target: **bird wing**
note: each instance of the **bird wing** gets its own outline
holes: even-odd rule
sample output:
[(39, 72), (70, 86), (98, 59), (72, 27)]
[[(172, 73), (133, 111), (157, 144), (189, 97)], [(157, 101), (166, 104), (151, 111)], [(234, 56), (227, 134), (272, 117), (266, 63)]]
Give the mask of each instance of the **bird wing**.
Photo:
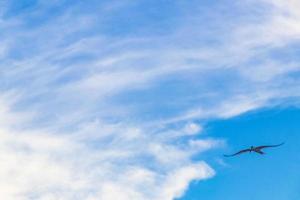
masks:
[(275, 147), (276, 147), (280, 146), (284, 144), (284, 141), (283, 143), (275, 145), (267, 145), (259, 146), (254, 149), (259, 150), (260, 150), (264, 148)]
[(237, 155), (250, 151), (250, 149), (246, 149), (242, 150), (238, 152), (231, 155), (223, 155), (226, 157), (236, 156)]

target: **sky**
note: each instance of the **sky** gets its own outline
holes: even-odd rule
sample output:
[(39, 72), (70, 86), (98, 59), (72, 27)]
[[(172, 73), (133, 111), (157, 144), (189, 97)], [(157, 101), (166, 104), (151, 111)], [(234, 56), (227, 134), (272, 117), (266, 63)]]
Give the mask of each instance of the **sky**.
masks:
[[(300, 38), (300, 2), (296, 0), (247, 0), (241, 1), (197, 0), (99, 0), (52, 0), (0, 0), (0, 199), (14, 200), (214, 200), (226, 199), (232, 200), (249, 199), (299, 200), (300, 196), (300, 158), (298, 154), (300, 143), (300, 62), (299, 56)], [(232, 158), (224, 158), (223, 155), (254, 145), (275, 144), (285, 142), (280, 148), (266, 149), (266, 155), (247, 154)]]

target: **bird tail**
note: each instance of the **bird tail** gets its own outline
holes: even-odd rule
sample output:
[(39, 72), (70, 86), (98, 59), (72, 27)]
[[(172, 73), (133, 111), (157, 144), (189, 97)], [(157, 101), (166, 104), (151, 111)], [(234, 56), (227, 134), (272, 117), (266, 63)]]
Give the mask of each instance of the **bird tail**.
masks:
[(254, 152), (258, 153), (262, 155), (266, 153), (260, 150), (258, 150)]

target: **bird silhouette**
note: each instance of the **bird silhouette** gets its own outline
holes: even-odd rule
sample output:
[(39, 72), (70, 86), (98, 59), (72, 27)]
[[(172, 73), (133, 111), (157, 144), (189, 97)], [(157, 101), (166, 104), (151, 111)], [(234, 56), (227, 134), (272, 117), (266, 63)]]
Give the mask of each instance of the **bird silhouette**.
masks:
[(260, 154), (265, 154), (262, 150), (262, 149), (272, 147), (276, 147), (280, 146), (284, 144), (284, 141), (283, 143), (275, 145), (270, 145), (256, 146), (258, 147), (251, 146), (250, 148), (242, 150), (230, 155), (223, 155), (226, 157), (236, 156), (237, 155), (248, 152), (251, 153), (252, 151), (257, 153)]

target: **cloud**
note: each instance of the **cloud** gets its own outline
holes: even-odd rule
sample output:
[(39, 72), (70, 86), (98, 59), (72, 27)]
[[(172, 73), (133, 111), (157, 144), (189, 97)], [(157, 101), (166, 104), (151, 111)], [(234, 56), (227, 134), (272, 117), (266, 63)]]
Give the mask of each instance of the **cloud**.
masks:
[[(299, 59), (293, 48), (298, 47), (300, 18), (297, 11), (299, 6), (296, 1), (251, 0), (230, 5), (209, 3), (204, 9), (194, 1), (187, 3), (176, 1), (160, 12), (152, 12), (149, 5), (144, 2), (126, 1), (126, 3), (111, 2), (100, 3), (94, 0), (89, 4), (77, 2), (66, 3), (40, 1), (31, 8), (15, 10), (6, 5), (1, 10), (0, 24), (3, 41), (0, 51), (0, 139), (0, 171), (2, 179), (0, 183), (0, 198), (5, 199), (79, 199), (87, 200), (98, 199), (109, 200), (144, 199), (170, 200), (182, 196), (191, 181), (212, 178), (216, 172), (204, 161), (194, 161), (192, 157), (224, 145), (224, 141), (215, 138), (205, 139), (201, 136), (206, 121), (218, 118), (230, 118), (260, 108), (282, 104), (289, 98), (296, 98), (294, 104), (299, 104)], [(124, 16), (130, 16), (134, 21), (128, 23), (123, 20)], [(157, 23), (156, 16), (164, 23)]]
[(202, 131), (202, 127), (195, 123), (190, 123), (186, 124), (184, 128), (184, 132), (188, 135), (193, 135), (198, 133)]
[[(181, 195), (187, 187), (190, 181), (200, 179), (208, 178), (214, 175), (214, 171), (204, 162), (193, 163), (187, 158), (198, 152), (192, 152), (193, 148), (187, 149), (172, 144), (170, 138), (160, 137), (152, 137), (156, 135), (163, 135), (165, 132), (152, 132), (120, 123), (116, 124), (111, 124), (96, 121), (82, 126), (75, 133), (59, 132), (53, 132), (47, 129), (35, 129), (31, 128), (23, 130), (5, 125), (1, 125), (0, 160), (3, 163), (0, 168), (0, 173), (3, 178), (0, 182), (1, 189), (0, 194), (1, 198), (13, 199), (118, 199), (122, 200), (133, 199), (172, 199)], [(12, 112), (7, 109), (3, 115), (19, 117), (19, 113)]]

